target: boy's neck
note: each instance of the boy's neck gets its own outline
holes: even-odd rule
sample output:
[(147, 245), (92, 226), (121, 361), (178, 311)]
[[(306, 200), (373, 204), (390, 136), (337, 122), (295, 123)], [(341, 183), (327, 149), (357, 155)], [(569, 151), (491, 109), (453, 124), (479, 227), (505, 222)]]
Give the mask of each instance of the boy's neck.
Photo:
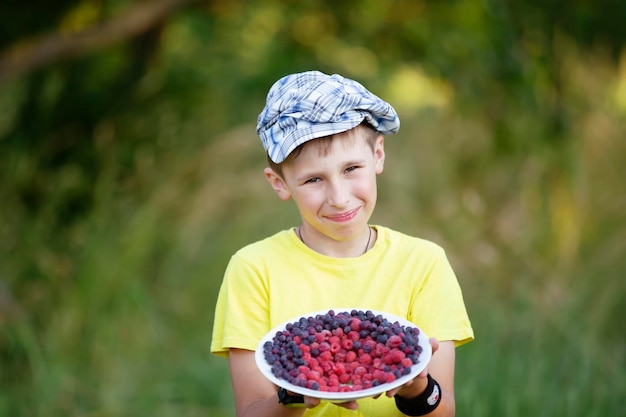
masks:
[(321, 251), (308, 244), (305, 240), (302, 235), (302, 226), (298, 226), (296, 230), (297, 235), (303, 244), (304, 244), (311, 249), (324, 255), (334, 257), (355, 257), (362, 256), (370, 250), (373, 245), (372, 238), (373, 233), (372, 228), (368, 225), (367, 241), (364, 246), (364, 250), (361, 252), (354, 255), (354, 250), (349, 247), (347, 252), (341, 251)]

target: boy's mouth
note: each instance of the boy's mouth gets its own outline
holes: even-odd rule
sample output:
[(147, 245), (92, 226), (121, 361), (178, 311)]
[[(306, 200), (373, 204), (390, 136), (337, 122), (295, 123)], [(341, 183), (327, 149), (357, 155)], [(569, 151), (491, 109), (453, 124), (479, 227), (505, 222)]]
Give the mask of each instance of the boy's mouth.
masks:
[(337, 222), (346, 222), (351, 220), (356, 216), (360, 209), (358, 208), (356, 209), (345, 212), (327, 216), (330, 220)]

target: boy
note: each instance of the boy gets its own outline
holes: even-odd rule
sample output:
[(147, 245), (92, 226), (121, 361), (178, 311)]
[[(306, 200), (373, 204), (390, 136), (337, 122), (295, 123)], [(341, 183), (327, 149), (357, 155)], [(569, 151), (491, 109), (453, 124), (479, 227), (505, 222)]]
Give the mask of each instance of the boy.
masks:
[[(257, 131), (267, 152), (269, 165), (263, 173), (281, 200), (293, 199), (301, 217), (300, 225), (245, 247), (235, 254), (228, 265), (217, 302), (211, 351), (228, 358), (238, 417), (336, 416), (391, 417), (409, 415), (454, 416), (454, 392), (455, 347), (474, 338), (458, 283), (442, 249), (431, 242), (407, 236), (386, 227), (368, 224), (377, 199), (376, 175), (382, 173), (385, 159), (383, 134), (397, 133), (399, 121), (394, 109), (358, 83), (335, 74), (331, 76), (315, 71), (284, 76), (270, 88), (265, 108), (258, 118)], [(412, 381), (379, 397), (337, 404), (297, 395), (276, 387), (261, 374), (255, 364), (254, 351), (260, 339), (277, 324), (312, 311), (341, 308), (384, 311), (404, 317), (418, 325), (431, 339), (434, 354), (426, 370)]]

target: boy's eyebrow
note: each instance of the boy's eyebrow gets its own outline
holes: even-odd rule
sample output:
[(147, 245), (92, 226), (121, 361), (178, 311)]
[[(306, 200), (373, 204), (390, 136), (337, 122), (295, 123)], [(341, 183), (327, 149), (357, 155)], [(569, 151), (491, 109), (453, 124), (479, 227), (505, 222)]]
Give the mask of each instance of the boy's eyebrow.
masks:
[(365, 158), (357, 158), (359, 159), (354, 159), (347, 161), (345, 165), (348, 166), (364, 164)]
[(347, 160), (343, 163), (344, 167), (347, 167), (355, 165), (360, 165), (364, 163), (365, 163), (365, 158), (362, 157), (356, 158), (357, 157), (350, 159)]
[(310, 179), (310, 178), (323, 177), (324, 175), (322, 172), (316, 169), (311, 169), (313, 170), (304, 171), (300, 173), (300, 174), (295, 177), (298, 182)]

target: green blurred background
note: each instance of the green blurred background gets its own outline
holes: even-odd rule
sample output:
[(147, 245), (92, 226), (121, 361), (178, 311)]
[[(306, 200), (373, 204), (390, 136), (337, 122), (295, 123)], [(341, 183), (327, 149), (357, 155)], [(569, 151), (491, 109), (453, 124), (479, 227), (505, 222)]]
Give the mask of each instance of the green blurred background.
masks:
[(20, 2), (9, 0), (0, 5), (0, 417), (120, 416), (235, 416), (226, 361), (209, 354), (214, 303), (227, 261), (238, 247), (298, 223), (296, 208), (277, 199), (261, 175), (266, 160), (253, 128), (271, 83), (286, 73), (314, 69), (355, 78), (395, 106), (403, 123), (399, 134), (386, 140), (387, 166), (380, 178), (379, 207), (371, 220), (444, 245), (461, 282), (477, 340), (457, 350), (457, 416), (626, 416), (626, 194), (623, 183), (626, 176), (626, 5), (625, 1), (487, 0), (306, 1), (72, 0)]

